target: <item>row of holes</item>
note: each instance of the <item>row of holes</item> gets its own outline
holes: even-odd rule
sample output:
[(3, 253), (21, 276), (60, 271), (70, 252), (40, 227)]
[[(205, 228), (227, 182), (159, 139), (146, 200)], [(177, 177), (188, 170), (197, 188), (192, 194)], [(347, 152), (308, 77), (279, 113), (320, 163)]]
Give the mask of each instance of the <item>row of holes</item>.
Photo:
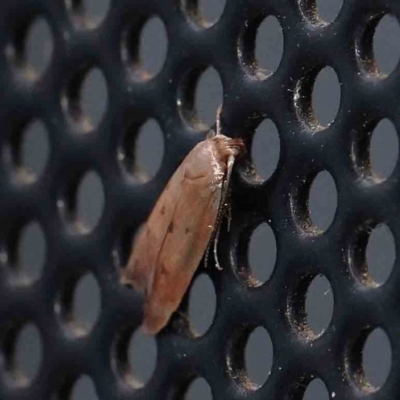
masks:
[[(31, 222), (16, 236), (20, 238), (17, 245), (13, 244), (13, 248), (17, 249), (15, 258), (21, 272), (29, 278), (35, 280), (39, 278), (45, 260), (46, 246), (45, 236), (39, 224), (35, 222)], [(388, 227), (384, 224), (379, 224), (369, 235), (368, 243), (366, 247), (366, 258), (369, 274), (376, 283), (383, 283), (390, 275), (395, 260), (395, 248), (393, 235)], [(98, 175), (93, 172), (89, 172), (82, 179), (77, 191), (77, 224), (83, 227), (83, 232), (88, 232), (96, 227), (102, 215), (105, 204), (103, 185)], [(312, 222), (320, 229), (325, 230), (331, 225), (335, 215), (337, 204), (337, 196), (335, 184), (330, 174), (325, 171), (318, 174), (311, 185), (308, 205)], [(252, 234), (248, 250), (250, 267), (253, 275), (258, 281), (264, 282), (269, 278), (275, 264), (276, 254), (276, 245), (274, 233), (268, 224), (261, 224)], [(262, 256), (268, 254), (267, 258)]]
[[(164, 152), (164, 136), (159, 126), (154, 120), (150, 119), (135, 132), (127, 132), (127, 137), (134, 136), (135, 140), (133, 144), (134, 149), (128, 149), (122, 144), (119, 159), (126, 162), (128, 171), (134, 174), (139, 181), (146, 181), (152, 179), (157, 173), (162, 163)], [(45, 168), (51, 151), (49, 141), (49, 136), (44, 124), (38, 120), (27, 125), (20, 134), (20, 140), (15, 141), (10, 152), (14, 158), (13, 163), (25, 179), (32, 182), (39, 177)], [(378, 124), (373, 131), (370, 138), (369, 153), (370, 174), (376, 181), (381, 182), (389, 177), (393, 171), (398, 161), (399, 147), (398, 135), (394, 126), (389, 120), (385, 119)], [(280, 155), (280, 140), (279, 133), (275, 125), (271, 120), (267, 119), (262, 122), (255, 131), (253, 138), (251, 150), (251, 157), (257, 173), (262, 180), (266, 180), (270, 178), (276, 169)], [(329, 224), (316, 222), (314, 224), (325, 230)], [(327, 196), (328, 200), (335, 197), (334, 189), (329, 191), (332, 196)], [(131, 165), (133, 159), (133, 169)]]
[[(198, 0), (194, 1), (186, 0), (181, 0), (182, 6), (193, 19), (195, 22), (199, 22), (201, 26), (210, 26), (216, 23), (222, 14), (226, 4), (226, 0)], [(66, 0), (67, 8), (71, 10), (72, 12), (81, 16), (83, 14), (88, 22), (86, 25), (89, 28), (93, 28), (99, 25), (106, 16), (109, 9), (110, 0), (88, 0), (80, 1)], [(315, 0), (315, 8), (313, 11), (318, 14), (319, 18), (326, 22), (330, 22), (334, 20), (341, 10), (342, 4), (342, 0), (338, 0), (332, 3), (320, 0)], [(302, 8), (307, 6), (301, 3)]]
[[(41, 336), (38, 329), (32, 323), (23, 327), (15, 337), (16, 345), (12, 360), (7, 359), (9, 368), (8, 375), (16, 384), (25, 386), (34, 380), (40, 369), (42, 358), (42, 347)], [(386, 334), (380, 327), (370, 333), (363, 346), (362, 362), (363, 380), (377, 390), (384, 384), (390, 372), (392, 361), (392, 351), (390, 342)], [(249, 336), (244, 351), (244, 357), (246, 374), (255, 389), (261, 386), (267, 381), (273, 367), (273, 345), (268, 333), (263, 327), (256, 327)], [(131, 337), (127, 349), (130, 377), (126, 376), (129, 382), (135, 382), (135, 388), (145, 385), (151, 378), (155, 368), (157, 357), (157, 347), (155, 338), (137, 331)], [(379, 369), (374, 368), (379, 363)]]
[[(389, 277), (392, 271), (396, 257), (395, 242), (391, 231), (386, 224), (379, 224), (373, 230), (369, 227), (363, 230), (362, 235), (368, 234), (368, 240), (363, 244), (357, 244), (357, 251), (365, 255), (365, 260), (362, 265), (354, 267), (361, 269), (353, 272), (355, 276), (365, 275), (377, 285), (383, 284)], [(32, 282), (40, 278), (46, 258), (47, 249), (45, 235), (40, 225), (36, 222), (29, 222), (17, 235), (17, 243), (9, 243), (14, 252), (10, 258), (8, 254), (2, 254), (2, 263), (12, 259), (13, 267), (21, 278), (21, 282)], [(275, 236), (273, 231), (266, 222), (256, 227), (251, 236), (248, 247), (248, 259), (252, 277), (262, 283), (269, 279), (275, 266), (277, 252)], [(78, 214), (85, 227), (94, 226), (100, 218), (102, 207), (98, 206), (99, 197), (100, 180), (94, 175), (87, 175), (83, 181), (79, 193), (78, 206), (79, 210)], [(317, 208), (325, 220), (327, 211), (325, 205), (318, 209), (319, 203), (311, 191), (311, 211), (313, 211), (313, 201), (317, 202)], [(324, 204), (325, 188), (322, 192), (322, 204)], [(321, 188), (327, 187), (326, 183)]]
[[(126, 38), (127, 42), (123, 51), (123, 57), (134, 64), (134, 70), (142, 77), (152, 77), (161, 71), (166, 57), (168, 45), (166, 31), (164, 25), (158, 17), (152, 17), (144, 26), (140, 35), (138, 56), (130, 53), (130, 48), (137, 42), (137, 38), (132, 38), (128, 31)], [(28, 76), (39, 76), (45, 71), (51, 60), (53, 52), (53, 41), (51, 31), (47, 22), (43, 18), (39, 17), (33, 21), (26, 33), (25, 44), (21, 46), (14, 45), (14, 49), (8, 49), (9, 53), (18, 60), (23, 60), (23, 65), (27, 66), (29, 71)], [(278, 20), (274, 16), (269, 16), (261, 23), (258, 28), (254, 46), (254, 60), (260, 71), (266, 70), (272, 72), (276, 72), (282, 57), (284, 46), (282, 30)], [(387, 75), (393, 71), (398, 63), (400, 54), (399, 40), (394, 40), (400, 37), (400, 27), (396, 19), (390, 15), (386, 15), (380, 21), (376, 28), (373, 43), (373, 51), (375, 62), (382, 74)], [(368, 60), (368, 65), (371, 65), (371, 60)], [(388, 41), (388, 37), (393, 39)], [(22, 51), (21, 55), (17, 51)]]

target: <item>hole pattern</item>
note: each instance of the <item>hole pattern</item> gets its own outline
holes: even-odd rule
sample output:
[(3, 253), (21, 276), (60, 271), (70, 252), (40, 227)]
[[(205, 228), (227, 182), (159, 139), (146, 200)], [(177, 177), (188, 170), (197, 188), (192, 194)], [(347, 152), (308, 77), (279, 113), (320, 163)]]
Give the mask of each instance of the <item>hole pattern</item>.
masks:
[(257, 30), (257, 34), (255, 44), (255, 59), (259, 68), (268, 71), (275, 72), (280, 64), (283, 52), (283, 40), (282, 29), (277, 18), (273, 16), (269, 16), (261, 23)]
[(161, 70), (165, 61), (168, 47), (168, 41), (167, 34), (164, 23), (158, 17), (152, 17), (144, 22), (139, 28), (136, 24), (128, 27), (124, 35), (124, 39), (121, 54), (124, 61), (133, 74), (133, 77), (140, 81), (142, 79), (147, 80), (158, 74)]
[(276, 169), (279, 160), (280, 152), (280, 140), (279, 133), (274, 123), (270, 120), (264, 120), (257, 128), (253, 138), (251, 150), (251, 155), (256, 172), (262, 180), (266, 180), (270, 178)]
[(370, 144), (370, 161), (372, 172), (376, 175), (377, 179), (382, 180), (387, 179), (392, 173), (398, 161), (399, 149), (399, 141), (397, 133), (394, 126), (390, 121), (386, 119), (379, 122), (373, 131)]
[(142, 386), (148, 382), (152, 376), (155, 370), (157, 355), (157, 350), (156, 343), (153, 337), (144, 334), (140, 331), (137, 331), (130, 339), (128, 351), (128, 360), (133, 381), (139, 386)]
[(44, 233), (40, 225), (36, 222), (32, 222), (25, 226), (24, 228), (20, 233), (19, 241), (17, 251), (17, 263), (16, 267), (20, 280), (26, 282), (35, 281), (40, 278), (44, 266), (46, 255), (46, 242)]
[(245, 352), (245, 361), (248, 378), (253, 384), (257, 388), (264, 384), (271, 372), (273, 353), (273, 348), (271, 340), (266, 330), (258, 326), (250, 335), (247, 342)]
[(324, 231), (330, 226), (334, 218), (337, 207), (337, 191), (335, 183), (331, 175), (326, 171), (322, 171), (316, 176), (311, 185), (309, 197), (309, 210), (312, 223), (320, 229)]
[(107, 84), (103, 74), (97, 67), (89, 70), (81, 71), (76, 72), (68, 84), (65, 96), (61, 98), (61, 104), (65, 112), (67, 119), (74, 125), (71, 127), (75, 132), (82, 133), (91, 132), (96, 129), (103, 118), (107, 108), (108, 102), (108, 93)]
[(93, 382), (90, 378), (86, 376), (81, 376), (75, 383), (72, 390), (71, 396), (71, 400), (82, 400), (86, 399), (93, 400), (97, 400), (98, 398)]
[(216, 112), (218, 107), (222, 102), (222, 87), (219, 75), (214, 68), (209, 68), (201, 74), (197, 83), (195, 95), (195, 109), (197, 113), (197, 118), (209, 127), (214, 124)]
[(81, 226), (83, 231), (90, 231), (96, 227), (103, 213), (105, 198), (102, 182), (99, 176), (95, 172), (89, 171), (80, 182), (77, 193), (77, 203), (78, 225)]
[(330, 396), (327, 390), (326, 386), (321, 379), (313, 379), (307, 387), (303, 397), (303, 400), (315, 400), (319, 399), (324, 400), (328, 400), (331, 398), (335, 398), (336, 396), (335, 392), (332, 392)]
[(307, 322), (312, 331), (317, 335), (323, 332), (328, 326), (331, 321), (334, 303), (334, 300), (331, 287), (328, 280), (323, 276), (317, 276), (311, 283), (307, 291), (305, 305), (305, 310), (307, 317)]
[(48, 23), (44, 17), (38, 17), (28, 22), (28, 23), (19, 33), (19, 38), (17, 35), (15, 39), (14, 47), (9, 49), (8, 55), (21, 67), (26, 79), (31, 79), (36, 80), (45, 72), (52, 59), (54, 47), (53, 36)]
[(36, 326), (32, 324), (27, 324), (14, 336), (10, 335), (8, 339), (13, 341), (14, 351), (12, 358), (7, 360), (10, 367), (10, 372), (12, 375), (13, 384), (20, 386), (26, 386), (30, 385), (37, 375), (40, 369), (42, 360), (42, 349), (41, 336)]
[[(334, 120), (338, 111), (340, 100), (340, 85), (336, 75), (332, 68), (326, 67), (319, 72), (316, 78), (313, 89), (312, 100), (312, 107), (314, 111), (315, 118), (321, 126), (326, 127), (330, 125)], [(329, 102), (327, 100), (329, 95)]]
[[(166, 0), (22, 2), (0, 1), (0, 37), (0, 209), (0, 398), (66, 399), (83, 390), (82, 395), (120, 400), (128, 398), (182, 398), (204, 392), (201, 398), (264, 398), (295, 399), (311, 395), (314, 379), (321, 379), (331, 398), (373, 397), (395, 399), (400, 391), (399, 369), (395, 360), (368, 364), (371, 341), (374, 355), (396, 354), (400, 321), (397, 310), (399, 277), (397, 256), (400, 230), (398, 207), (400, 201), (397, 133), (399, 128), (398, 22), (400, 18), (398, 0), (334, 2), (331, 15), (325, 14), (323, 1), (182, 1)], [(244, 139), (248, 153), (236, 163), (232, 179), (232, 225), (228, 231), (223, 224), (217, 250), (223, 272), (201, 265), (197, 277), (206, 276), (218, 301), (204, 325), (195, 326), (206, 292), (189, 291), (168, 325), (156, 338), (140, 334), (143, 304), (141, 295), (119, 283), (118, 268), (125, 265), (134, 233), (147, 218), (157, 198), (179, 163), (215, 122), (215, 112), (223, 104), (221, 123), (224, 134)], [(40, 348), (34, 355), (18, 344), (21, 331), (29, 325), (37, 328)], [(264, 223), (271, 229), (254, 256), (255, 229)], [(390, 140), (379, 131), (385, 121), (393, 127)], [(93, 382), (93, 388), (79, 389), (80, 378)], [(372, 343), (377, 328), (387, 339)], [(43, 355), (37, 369), (28, 364)], [(379, 49), (382, 36), (390, 52)], [(393, 28), (382, 32), (388, 20)], [(373, 377), (380, 367), (383, 376)]]
[(343, 0), (329, 1), (331, 0), (325, 1), (327, 0), (315, 0), (315, 2), (317, 9), (318, 14), (320, 18), (324, 21), (329, 23), (335, 20), (335, 19), (338, 15), (343, 5)]
[(388, 75), (392, 73), (396, 67), (400, 59), (400, 47), (397, 40), (387, 42), (387, 37), (396, 37), (400, 40), (400, 26), (397, 18), (391, 15), (385, 15), (379, 22), (376, 29), (373, 41), (373, 49), (375, 56), (377, 65), (379, 69), (383, 74)]
[(200, 27), (207, 28), (215, 24), (221, 16), (224, 10), (226, 4), (226, 0), (212, 1), (214, 0), (181, 0), (184, 10), (192, 21), (198, 24)]
[[(381, 329), (379, 328), (372, 331), (365, 342), (363, 352), (363, 368), (365, 376), (365, 379), (370, 385), (376, 389), (383, 386), (390, 372), (392, 361), (392, 350), (390, 342), (386, 333)], [(377, 364), (379, 368), (375, 368)]]
[(208, 384), (203, 378), (198, 378), (192, 382), (187, 391), (185, 395), (185, 400), (212, 400), (213, 398), (210, 386)]
[(213, 322), (216, 306), (216, 299), (215, 290), (211, 280), (206, 275), (202, 274), (195, 280), (190, 292), (189, 307), (189, 319), (194, 332), (199, 335), (205, 334)]
[(256, 279), (259, 282), (263, 283), (270, 278), (275, 267), (277, 250), (276, 247), (276, 242), (273, 230), (271, 228), (267, 223), (263, 223), (254, 230), (249, 243), (248, 256), (249, 254), (249, 261), (252, 277)]
[(100, 307), (100, 292), (95, 278), (90, 274), (85, 274), (78, 282), (75, 288), (72, 305), (72, 310), (74, 323), (82, 329), (88, 332), (93, 326), (99, 317)]
[(106, 16), (109, 9), (110, 4), (110, 0), (102, 0), (98, 1), (94, 0), (65, 0), (66, 7), (69, 12), (72, 19), (78, 28), (82, 28), (91, 29), (97, 28), (102, 22)]

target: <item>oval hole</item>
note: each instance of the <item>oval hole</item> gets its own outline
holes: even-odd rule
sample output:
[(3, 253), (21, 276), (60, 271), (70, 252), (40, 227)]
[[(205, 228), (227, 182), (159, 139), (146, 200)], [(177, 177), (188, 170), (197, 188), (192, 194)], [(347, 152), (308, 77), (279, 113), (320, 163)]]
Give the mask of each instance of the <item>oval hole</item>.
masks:
[(394, 238), (392, 233), (386, 224), (378, 224), (372, 231), (369, 237), (366, 252), (366, 259), (369, 273), (374, 281), (378, 284), (384, 283), (390, 275), (393, 269), (396, 257), (396, 250)]
[(162, 21), (158, 17), (153, 17), (145, 24), (140, 34), (139, 57), (139, 63), (142, 76), (149, 78), (154, 76), (160, 72), (165, 62), (168, 46), (168, 39), (165, 27)]
[(184, 399), (187, 400), (212, 400), (213, 398), (211, 389), (209, 385), (205, 379), (203, 378), (196, 378), (190, 385), (185, 395)]
[(86, 15), (90, 21), (90, 25), (94, 27), (99, 25), (103, 21), (107, 14), (109, 9), (110, 4), (110, 0), (100, 0), (102, 1), (94, 0), (84, 0), (79, 3), (83, 4), (84, 10)]
[(200, 335), (204, 335), (210, 327), (214, 319), (216, 308), (216, 295), (214, 286), (210, 278), (204, 274), (198, 276), (193, 285), (190, 292), (189, 303), (189, 314), (190, 324), (196, 334)]
[[(307, 387), (303, 397), (303, 400), (329, 400), (330, 398), (329, 393), (326, 386), (322, 380), (320, 379), (315, 379), (311, 381)], [(334, 391), (331, 395), (332, 400), (335, 396)]]
[(99, 318), (101, 306), (101, 293), (97, 281), (92, 273), (87, 273), (79, 280), (75, 287), (73, 295), (73, 319), (75, 331), (79, 335), (84, 334), (88, 334)]
[(272, 342), (268, 333), (263, 327), (258, 327), (253, 330), (248, 338), (245, 350), (245, 363), (247, 375), (249, 379), (255, 386), (255, 388), (261, 387), (266, 381), (271, 372), (273, 357), (273, 349)]
[(335, 182), (330, 173), (326, 171), (321, 171), (315, 178), (311, 185), (309, 197), (309, 211), (312, 223), (319, 229), (323, 231), (326, 231), (332, 223), (336, 213), (338, 196)]
[(209, 127), (215, 123), (217, 111), (218, 107), (222, 104), (223, 98), (223, 89), (220, 77), (217, 71), (213, 68), (208, 68), (200, 77), (197, 83), (195, 95), (195, 107), (197, 112), (197, 116), (201, 122), (205, 124)]
[(19, 382), (22, 378), (22, 384), (29, 384), (37, 375), (40, 369), (42, 361), (42, 342), (40, 333), (37, 327), (33, 324), (29, 324), (24, 326), (22, 330), (18, 334), (16, 340), (16, 345), (14, 359), (14, 368)]
[(278, 68), (282, 59), (284, 44), (284, 39), (281, 26), (278, 19), (273, 16), (269, 16), (261, 23), (257, 30), (255, 46), (255, 57), (258, 67), (271, 72), (275, 72)]
[(98, 396), (94, 385), (92, 379), (87, 376), (81, 376), (75, 383), (72, 391), (71, 400), (97, 400)]
[(85, 27), (90, 29), (94, 29), (100, 25), (106, 16), (109, 10), (110, 4), (110, 0), (66, 0), (67, 7), (70, 12), (72, 12), (76, 25), (80, 27)]
[(48, 24), (44, 18), (39, 17), (34, 19), (27, 31), (26, 37), (24, 58), (28, 67), (35, 77), (40, 76), (47, 68), (51, 60), (54, 46), (52, 32)]
[(29, 281), (35, 281), (40, 278), (45, 261), (47, 249), (45, 236), (41, 227), (37, 222), (32, 222), (24, 227), (21, 233), (18, 249), (18, 263), (24, 278)]
[(380, 21), (376, 28), (373, 40), (373, 53), (378, 67), (382, 73), (388, 75), (394, 71), (399, 62), (400, 56), (400, 26), (398, 21), (393, 15), (385, 15)]
[(147, 335), (138, 330), (132, 335), (129, 343), (128, 354), (128, 359), (131, 371), (135, 379), (139, 381), (143, 385), (149, 381), (153, 374), (156, 366), (157, 356), (157, 346), (155, 338), (152, 336)]
[(383, 386), (386, 381), (391, 369), (392, 361), (392, 348), (388, 336), (381, 328), (377, 328), (369, 335), (364, 345), (362, 361), (366, 381), (377, 389)]
[(370, 159), (372, 171), (376, 174), (379, 179), (383, 180), (388, 178), (392, 173), (398, 161), (399, 149), (399, 141), (397, 132), (392, 122), (387, 119), (384, 119), (377, 125), (372, 134), (370, 145)]
[(183, 5), (183, 9), (186, 14), (190, 16), (192, 20), (200, 26), (204, 28), (210, 27), (216, 23), (220, 18), (224, 10), (226, 4), (226, 0), (217, 0), (219, 1), (211, 0), (181, 0)]
[(211, 0), (198, 0), (198, 8), (202, 16), (206, 20), (208, 25), (215, 24), (221, 16), (225, 7), (226, 0), (217, 0), (219, 1)]
[(98, 224), (103, 213), (105, 202), (105, 198), (103, 186), (101, 179), (97, 173), (90, 171), (84, 176), (79, 185), (77, 194), (78, 214), (78, 221), (83, 223), (82, 227), (85, 232), (88, 232), (94, 229)]
[(250, 239), (248, 252), (249, 256), (249, 262), (252, 276), (258, 281), (263, 283), (270, 278), (274, 269), (276, 261), (277, 249), (275, 237), (274, 233), (270, 226), (266, 223), (263, 223), (254, 230)]
[(154, 120), (149, 120), (140, 128), (135, 145), (135, 175), (140, 182), (146, 182), (152, 179), (156, 175), (160, 168), (162, 163), (164, 152), (164, 135), (158, 123)]
[(325, 67), (320, 71), (315, 80), (312, 95), (312, 106), (314, 115), (318, 122), (323, 128), (327, 128), (335, 119), (339, 109), (341, 94), (341, 86), (336, 73), (331, 67)]
[(280, 137), (276, 126), (269, 118), (260, 124), (256, 130), (252, 141), (251, 154), (252, 160), (257, 174), (262, 180), (266, 180), (270, 178), (276, 169), (280, 155)]
[(332, 289), (330, 283), (323, 274), (315, 277), (309, 286), (306, 295), (305, 306), (305, 310), (307, 317), (307, 322), (312, 331), (317, 335), (321, 334), (329, 325), (332, 319), (334, 303), (334, 299)]
[(87, 73), (81, 85), (80, 104), (85, 132), (96, 128), (102, 120), (108, 105), (108, 89), (106, 81), (102, 72), (98, 68), (94, 68)]
[(22, 134), (22, 139), (20, 145), (21, 146), (19, 152), (21, 165), (33, 179), (38, 178), (42, 173), (47, 163), (49, 155), (49, 141), (48, 132), (44, 124), (39, 121), (35, 121), (27, 126)]
[(321, 19), (328, 23), (329, 23), (336, 19), (343, 5), (343, 0), (325, 1), (327, 0), (315, 0), (318, 14)]

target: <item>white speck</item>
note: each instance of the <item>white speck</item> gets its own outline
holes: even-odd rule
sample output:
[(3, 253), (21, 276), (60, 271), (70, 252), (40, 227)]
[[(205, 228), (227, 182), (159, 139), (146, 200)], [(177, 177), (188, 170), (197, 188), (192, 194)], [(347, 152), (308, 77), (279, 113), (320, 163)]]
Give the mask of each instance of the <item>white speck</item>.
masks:
[(182, 103), (181, 99), (179, 99), (177, 100), (177, 104), (179, 107), (183, 104)]
[(57, 203), (57, 207), (62, 210), (64, 209), (64, 201), (62, 200), (58, 200)]
[(3, 252), (0, 253), (0, 262), (5, 263), (7, 262), (8, 256), (7, 258), (7, 253), (3, 251)]
[(334, 392), (332, 392), (331, 396), (333, 399), (336, 395), (336, 393)]

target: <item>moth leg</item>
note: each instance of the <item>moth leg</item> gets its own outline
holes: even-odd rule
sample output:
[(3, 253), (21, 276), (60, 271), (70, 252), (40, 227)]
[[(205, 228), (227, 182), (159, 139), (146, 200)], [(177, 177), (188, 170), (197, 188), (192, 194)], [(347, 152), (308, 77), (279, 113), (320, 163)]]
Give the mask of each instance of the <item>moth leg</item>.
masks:
[(232, 210), (230, 202), (226, 202), (228, 203), (225, 203), (226, 210), (227, 224), (227, 231), (229, 232), (231, 228), (232, 216)]
[[(226, 176), (223, 182), (222, 188), (221, 199), (216, 221), (215, 232), (212, 239), (213, 243), (213, 252), (217, 270), (223, 270), (219, 263), (217, 253), (217, 246), (220, 230), (221, 223), (227, 207), (227, 199), (229, 195), (229, 186), (235, 157), (232, 153), (228, 158), (227, 167), (227, 171)], [(228, 229), (230, 229), (230, 208), (228, 204), (229, 215), (228, 222)], [(208, 257), (209, 245), (206, 252), (206, 257)]]
[(206, 269), (208, 266), (208, 262), (210, 247), (210, 243), (208, 243), (205, 254), (204, 261), (204, 265)]
[(219, 223), (216, 229), (217, 229), (216, 233), (214, 237), (213, 244), (213, 252), (215, 261), (215, 265), (218, 270), (222, 270), (222, 268), (219, 263), (217, 252), (217, 247), (220, 231), (220, 229), (221, 223)]

